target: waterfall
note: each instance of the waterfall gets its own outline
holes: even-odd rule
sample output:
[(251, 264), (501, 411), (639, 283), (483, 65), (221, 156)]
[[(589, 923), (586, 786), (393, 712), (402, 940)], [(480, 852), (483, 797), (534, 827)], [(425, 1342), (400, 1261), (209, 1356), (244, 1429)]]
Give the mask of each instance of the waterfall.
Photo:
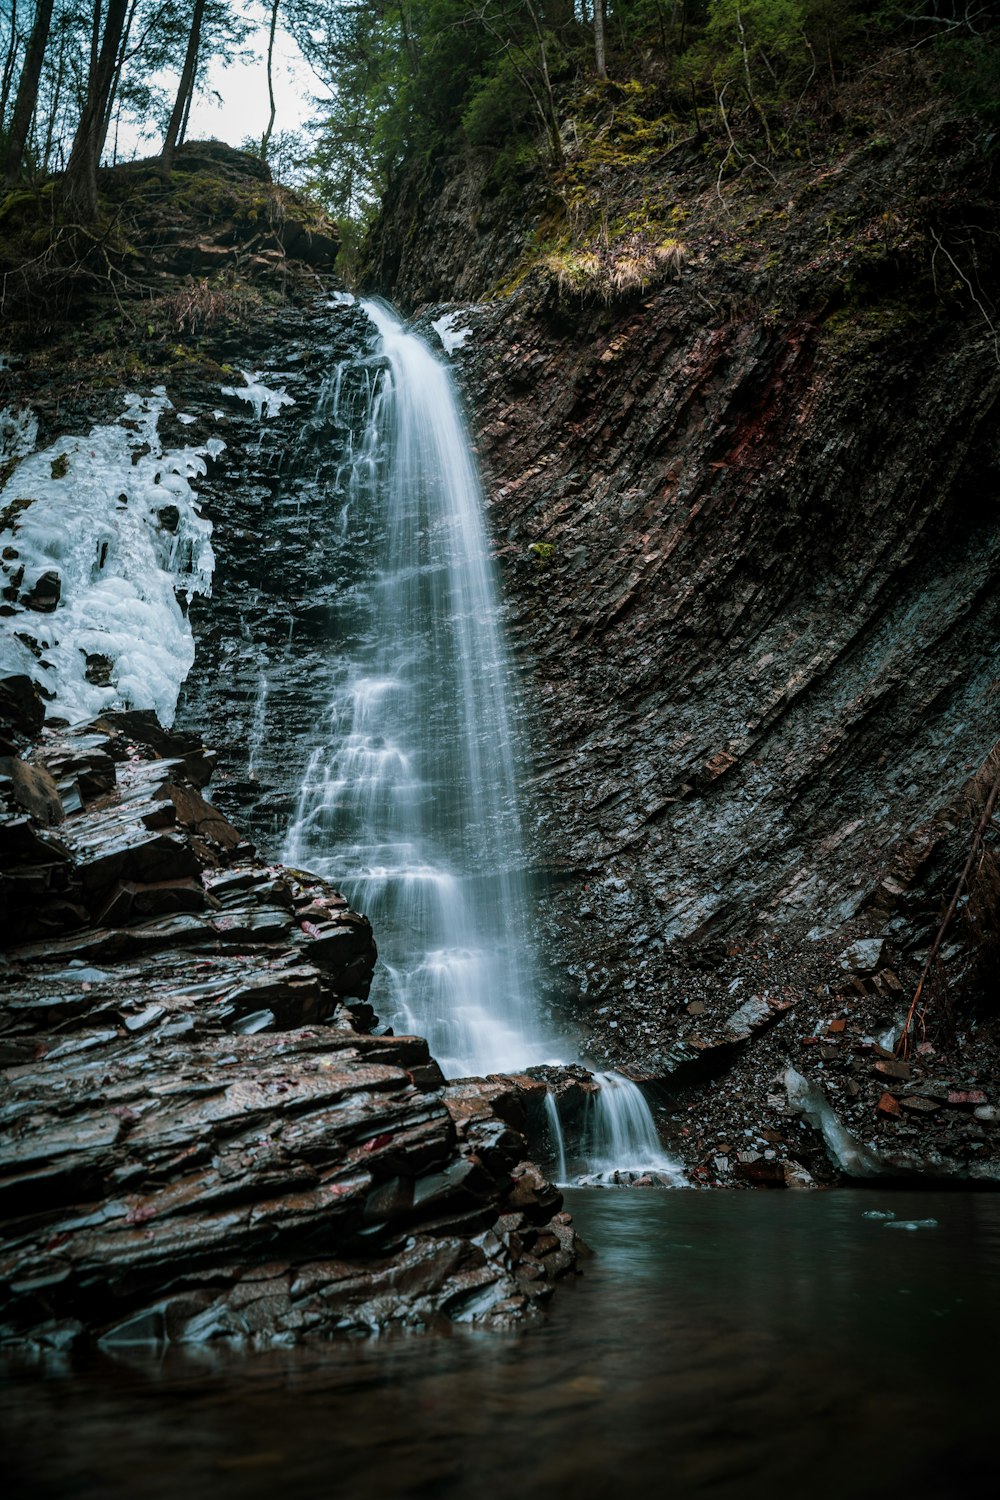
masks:
[(268, 677), (265, 670), (261, 669), (258, 676), (258, 685), (248, 737), (247, 764), (247, 777), (256, 780), (259, 760), (264, 746), (266, 734), (267, 707), (269, 691)]
[(518, 808), (519, 739), (511, 706), (510, 668), (501, 629), (496, 583), (485, 530), (480, 486), (448, 371), (419, 337), (405, 331), (383, 306), (363, 303), (381, 338), (376, 352), (349, 381), (337, 370), (324, 400), (338, 411), (348, 388), (365, 404), (359, 432), (339, 470), (346, 516), (363, 505), (371, 518), (375, 573), (366, 590), (355, 591), (352, 653), (334, 693), (324, 741), (312, 755), (283, 858), (337, 879), (355, 906), (371, 916), (387, 961), (392, 1021), (425, 1035), (447, 1075), (457, 1076), (507, 1070), (552, 1058), (539, 1032), (524, 844)]
[(551, 1090), (547, 1090), (545, 1097), (545, 1110), (552, 1152), (557, 1165), (556, 1184), (564, 1184), (568, 1181), (567, 1162), (564, 1136), (557, 1098)]
[(585, 1137), (585, 1150), (589, 1165), (588, 1180), (606, 1182), (632, 1179), (642, 1175), (680, 1185), (683, 1180), (676, 1162), (662, 1151), (651, 1111), (642, 1092), (634, 1082), (615, 1072), (599, 1072), (594, 1075), (600, 1087), (592, 1099)]
[[(342, 600), (337, 627), (340, 667), (320, 742), (311, 756), (282, 858), (334, 880), (375, 925), (390, 993), (376, 1001), (393, 1025), (424, 1035), (447, 1076), (487, 1075), (553, 1060), (560, 1050), (540, 1031), (525, 843), (519, 815), (518, 781), (523, 759), (478, 477), (447, 367), (379, 303), (363, 302), (379, 336), (376, 349), (331, 371), (314, 419), (316, 431), (347, 427), (348, 436), (332, 479), (339, 510), (339, 546), (359, 558), (363, 574)], [(591, 1167), (606, 1181), (614, 1170), (677, 1180), (678, 1168), (661, 1153), (653, 1118), (638, 1088), (616, 1074), (602, 1074), (589, 1128)], [(557, 1100), (549, 1092), (544, 1106), (561, 1182), (567, 1180), (566, 1152)]]

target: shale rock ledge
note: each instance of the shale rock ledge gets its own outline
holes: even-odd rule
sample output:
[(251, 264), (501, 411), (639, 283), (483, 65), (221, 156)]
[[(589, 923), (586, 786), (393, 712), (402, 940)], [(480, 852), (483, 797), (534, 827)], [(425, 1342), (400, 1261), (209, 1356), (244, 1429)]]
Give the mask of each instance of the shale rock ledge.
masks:
[(531, 1315), (575, 1262), (575, 1235), (558, 1193), (527, 1160), (524, 1137), (489, 1106), (458, 1110), (421, 1038), (371, 1035), (376, 1018), (366, 1000), (376, 954), (369, 923), (317, 877), (264, 864), (202, 792), (212, 758), (193, 737), (170, 734), (148, 714), (115, 713), (80, 729), (40, 728), (41, 707), (27, 679), (1, 683), (0, 876), (6, 950), (0, 961), (0, 1341), (61, 1349), (89, 1340), (124, 1345), (227, 1339), (255, 1344), (453, 1321), (503, 1325)]

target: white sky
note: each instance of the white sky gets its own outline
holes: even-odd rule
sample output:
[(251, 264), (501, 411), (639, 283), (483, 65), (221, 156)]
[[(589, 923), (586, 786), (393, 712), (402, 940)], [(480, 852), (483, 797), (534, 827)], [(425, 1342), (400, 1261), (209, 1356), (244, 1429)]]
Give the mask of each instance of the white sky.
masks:
[[(217, 57), (209, 66), (207, 84), (201, 87), (193, 101), (186, 139), (193, 140), (215, 138), (237, 147), (250, 136), (259, 140), (266, 128), (269, 112), (266, 68), (267, 30), (257, 30), (245, 44), (251, 58), (224, 66)], [(276, 35), (274, 65), (274, 87), (276, 103), (275, 133), (297, 130), (313, 112), (311, 99), (323, 92), (318, 79), (306, 63), (293, 39), (279, 31)], [(143, 137), (123, 123), (117, 143), (117, 159), (126, 159), (133, 154), (142, 157), (159, 148), (156, 135)], [(177, 75), (161, 76), (155, 81), (163, 83), (171, 97), (177, 86)], [(215, 92), (221, 97), (221, 103), (210, 96)]]
[[(213, 60), (208, 71), (208, 89), (202, 88), (193, 101), (187, 135), (192, 140), (214, 137), (236, 146), (249, 136), (260, 138), (267, 124), (269, 113), (266, 68), (267, 35), (263, 30), (250, 37), (247, 46), (254, 54), (252, 61), (224, 67), (218, 59)], [(278, 132), (298, 129), (311, 112), (311, 97), (321, 91), (318, 81), (306, 63), (293, 39), (280, 31), (276, 36), (274, 67), (274, 87), (277, 110), (274, 130)], [(209, 88), (222, 96), (221, 105), (209, 97)]]

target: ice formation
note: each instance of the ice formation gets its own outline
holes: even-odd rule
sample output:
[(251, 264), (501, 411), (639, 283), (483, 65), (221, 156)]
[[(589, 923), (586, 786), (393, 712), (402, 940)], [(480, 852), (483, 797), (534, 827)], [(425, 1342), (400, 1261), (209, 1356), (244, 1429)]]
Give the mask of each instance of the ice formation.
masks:
[(253, 406), (258, 421), (277, 415), (283, 406), (295, 404), (293, 398), (287, 394), (283, 388), (272, 390), (260, 381), (260, 372), (240, 371), (247, 385), (243, 388), (231, 387), (221, 387), (221, 393), (247, 402)]
[(122, 423), (97, 426), (86, 436), (64, 436), (46, 450), (22, 457), (0, 492), (0, 564), (5, 602), (0, 614), (0, 670), (30, 674), (49, 697), (49, 712), (77, 723), (116, 705), (154, 708), (162, 723), (171, 723), (180, 686), (194, 661), (194, 642), (178, 593), (209, 593), (214, 562), (210, 522), (202, 516), (190, 480), (206, 471), (205, 451), (219, 452), (218, 439), (203, 448), (162, 449), (157, 430), (160, 414), (171, 405), (162, 387), (151, 396), (127, 395)]
[(454, 311), (443, 315), (440, 319), (433, 321), (431, 325), (437, 334), (446, 353), (451, 356), (455, 350), (461, 348), (472, 335), (472, 329), (468, 327), (461, 328), (455, 327), (462, 315), (460, 311)]
[(848, 1176), (864, 1177), (877, 1175), (883, 1168), (878, 1156), (856, 1140), (840, 1121), (822, 1091), (790, 1066), (784, 1071), (784, 1082), (790, 1105), (805, 1117), (808, 1122), (821, 1132), (828, 1152), (835, 1165)]
[(38, 424), (37, 418), (27, 407), (16, 410), (6, 406), (0, 413), (0, 459), (19, 458), (31, 452), (36, 444)]

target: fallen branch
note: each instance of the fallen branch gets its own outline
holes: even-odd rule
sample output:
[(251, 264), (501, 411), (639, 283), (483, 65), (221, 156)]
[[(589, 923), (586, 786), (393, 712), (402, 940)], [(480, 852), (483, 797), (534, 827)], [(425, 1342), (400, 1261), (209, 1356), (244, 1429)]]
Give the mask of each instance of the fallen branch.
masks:
[(930, 233), (935, 242), (936, 248), (931, 257), (931, 270), (936, 292), (937, 286), (934, 264), (938, 249), (944, 254), (958, 276), (968, 289), (971, 299), (980, 312), (993, 338), (995, 356), (1000, 364), (1000, 334), (990, 318), (985, 306), (976, 295), (970, 278), (964, 273), (935, 230), (931, 228)]

